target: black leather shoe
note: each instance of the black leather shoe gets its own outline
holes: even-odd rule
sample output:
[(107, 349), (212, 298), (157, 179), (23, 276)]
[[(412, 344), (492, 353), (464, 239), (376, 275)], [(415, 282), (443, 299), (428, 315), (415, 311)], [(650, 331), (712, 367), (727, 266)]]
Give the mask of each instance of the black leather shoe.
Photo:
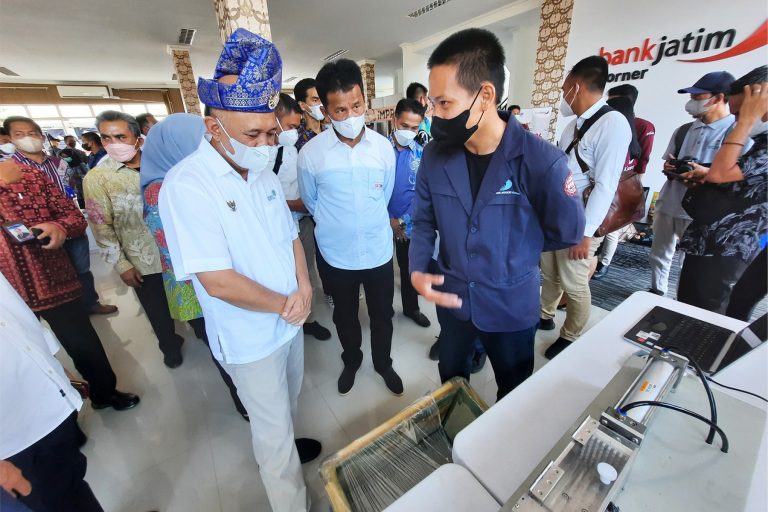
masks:
[(305, 323), (303, 326), (304, 334), (312, 336), (319, 340), (323, 341), (327, 340), (331, 338), (331, 332), (316, 321), (309, 323)]
[(553, 319), (545, 319), (541, 318), (539, 323), (538, 330), (546, 331), (550, 331), (555, 329), (556, 325)]
[(92, 408), (98, 410), (111, 407), (118, 411), (121, 411), (133, 408), (140, 402), (139, 396), (130, 393), (126, 393), (115, 390), (109, 398), (108, 402), (102, 403), (92, 401)]
[(389, 391), (396, 396), (401, 396), (404, 391), (402, 380), (392, 367), (389, 368), (381, 372), (377, 372), (384, 382)]
[(179, 350), (177, 354), (168, 355), (164, 355), (164, 363), (169, 369), (174, 369), (182, 365), (183, 361), (183, 357), (180, 350)]
[(428, 356), (430, 360), (434, 361), (438, 361), (439, 359), (439, 336), (438, 338), (435, 342), (430, 348)]
[(430, 320), (422, 313), (420, 311), (416, 311), (411, 313), (405, 313), (404, 315), (414, 321), (418, 325), (425, 328), (430, 326), (431, 324)]
[(338, 391), (340, 395), (344, 396), (348, 394), (351, 390), (354, 385), (357, 369), (358, 368), (351, 368), (345, 366), (338, 380)]
[(476, 351), (472, 357), (471, 374), (475, 374), (481, 371), (486, 363), (487, 355), (485, 352), (478, 352)]
[(551, 346), (547, 348), (544, 354), (545, 357), (550, 360), (557, 356), (561, 352), (570, 346), (573, 343), (565, 338), (559, 337)]
[(320, 454), (322, 450), (322, 445), (319, 441), (309, 438), (297, 438), (295, 441), (301, 464), (304, 464), (316, 459)]

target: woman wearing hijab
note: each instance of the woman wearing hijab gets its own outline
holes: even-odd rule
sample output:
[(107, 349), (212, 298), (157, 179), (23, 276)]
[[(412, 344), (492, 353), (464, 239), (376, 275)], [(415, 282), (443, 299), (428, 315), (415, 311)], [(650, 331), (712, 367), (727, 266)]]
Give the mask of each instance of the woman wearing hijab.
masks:
[[(190, 114), (180, 113), (171, 115), (153, 127), (147, 136), (143, 148), (140, 182), (144, 199), (144, 219), (157, 244), (161, 258), (164, 285), (171, 317), (176, 320), (190, 323), (197, 337), (208, 343), (202, 310), (197, 298), (191, 281), (177, 281), (173, 269), (158, 208), (158, 199), (163, 180), (170, 169), (197, 149), (206, 130), (202, 117)], [(238, 412), (247, 420), (248, 415), (237, 394), (237, 389), (230, 376), (226, 373), (217, 360), (212, 358), (229, 390)]]

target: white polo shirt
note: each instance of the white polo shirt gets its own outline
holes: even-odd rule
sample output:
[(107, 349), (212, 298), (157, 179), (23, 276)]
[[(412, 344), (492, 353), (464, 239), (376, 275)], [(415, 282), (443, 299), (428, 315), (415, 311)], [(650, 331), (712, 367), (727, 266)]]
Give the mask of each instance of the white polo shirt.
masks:
[(22, 451), (48, 435), (75, 411), (81, 409), (82, 401), (78, 393), (71, 385), (59, 361), (53, 356), (59, 349), (59, 344), (51, 332), (42, 326), (34, 314), (8, 282), (0, 273), (0, 460), (6, 459)]
[(194, 274), (201, 272), (231, 269), (271, 290), (288, 296), (298, 289), (292, 241), (297, 238), (297, 231), (278, 180), (271, 168), (249, 173), (246, 181), (220, 156), (204, 137), (198, 149), (171, 169), (164, 180), (159, 197), (159, 210), (175, 274), (179, 281), (191, 278), (204, 314), (211, 350), (216, 359), (233, 364), (244, 364), (265, 358), (296, 335), (300, 327), (289, 324), (277, 314), (247, 310), (210, 296)]
[[(284, 195), (287, 200), (295, 200), (300, 198), (297, 169), (298, 151), (295, 146), (280, 146), (282, 149), (282, 162), (277, 174)], [(300, 212), (291, 212), (294, 219), (297, 224), (307, 214)], [(273, 169), (275, 164), (271, 164), (269, 168)]]

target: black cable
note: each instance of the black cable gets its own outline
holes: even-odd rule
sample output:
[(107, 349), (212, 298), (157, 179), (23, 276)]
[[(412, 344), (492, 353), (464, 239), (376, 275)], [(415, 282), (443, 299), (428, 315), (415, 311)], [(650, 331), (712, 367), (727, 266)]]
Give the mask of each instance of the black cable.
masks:
[(623, 415), (626, 415), (626, 412), (632, 409), (643, 406), (651, 406), (665, 408), (677, 411), (698, 419), (714, 428), (721, 438), (722, 445), (721, 450), (723, 453), (727, 453), (729, 448), (729, 443), (726, 435), (720, 427), (707, 418), (699, 414), (689, 410), (669, 403), (656, 401), (638, 401), (627, 404), (617, 410)]
[(768, 399), (762, 396), (752, 392), (745, 390), (725, 385), (715, 380), (708, 376), (707, 375), (706, 379), (711, 382), (723, 388), (731, 390), (750, 395), (759, 399), (768, 403)]
[[(714, 397), (705, 375), (697, 361), (688, 353), (682, 349), (672, 346), (668, 346), (663, 349), (662, 352), (672, 351), (688, 359), (689, 363), (693, 366), (699, 377), (707, 394), (710, 410), (710, 416), (712, 423), (717, 424), (717, 411)], [(715, 428), (711, 426), (706, 441), (707, 444), (712, 444), (715, 436)]]

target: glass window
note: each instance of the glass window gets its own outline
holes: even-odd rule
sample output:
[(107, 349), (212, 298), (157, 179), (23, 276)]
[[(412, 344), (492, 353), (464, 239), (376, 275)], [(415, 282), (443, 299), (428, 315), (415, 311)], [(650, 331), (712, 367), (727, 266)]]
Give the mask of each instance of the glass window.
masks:
[(59, 117), (60, 115), (57, 109), (56, 105), (28, 105), (29, 115), (34, 119), (46, 117)]
[(149, 112), (156, 116), (167, 116), (168, 112), (166, 105), (163, 103), (148, 103), (147, 106)]
[(128, 104), (124, 104), (123, 107), (124, 112), (135, 116), (136, 115), (144, 113), (147, 113), (147, 106), (144, 104), (140, 104), (130, 103)]
[(93, 114), (89, 105), (84, 105), (80, 104), (76, 105), (68, 104), (60, 104), (59, 108), (62, 117), (92, 117)]
[(6, 118), (12, 116), (22, 116), (27, 117), (28, 115), (26, 108), (22, 105), (4, 105), (0, 107), (0, 118)]

